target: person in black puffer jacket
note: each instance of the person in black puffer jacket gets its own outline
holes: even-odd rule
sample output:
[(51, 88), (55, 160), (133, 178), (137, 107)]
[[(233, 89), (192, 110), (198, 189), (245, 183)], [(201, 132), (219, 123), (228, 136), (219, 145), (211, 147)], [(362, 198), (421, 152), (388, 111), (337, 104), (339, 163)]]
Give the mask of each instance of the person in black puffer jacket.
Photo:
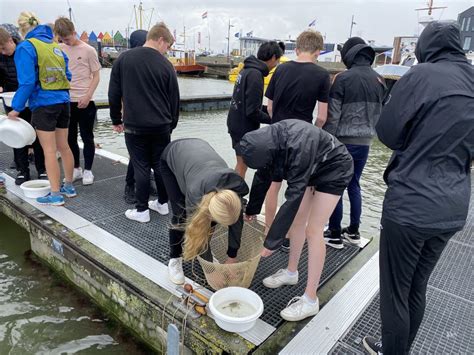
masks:
[(243, 179), (245, 176), (247, 167), (243, 161), (238, 150), (238, 144), (242, 137), (248, 132), (258, 129), (261, 123), (271, 123), (270, 115), (262, 110), (262, 105), (264, 86), (264, 77), (268, 75), (269, 71), (277, 65), (282, 54), (282, 50), (277, 42), (271, 41), (262, 44), (259, 49), (256, 57), (252, 55), (245, 59), (243, 69), (239, 74), (236, 81), (227, 120), (228, 131), (232, 140), (232, 146), (236, 152), (237, 164), (235, 169)]
[(354, 161), (354, 175), (347, 189), (350, 202), (350, 223), (348, 227), (341, 229), (341, 223), (343, 215), (343, 202), (341, 198), (329, 221), (329, 228), (325, 235), (326, 244), (337, 249), (343, 249), (342, 237), (346, 238), (352, 244), (360, 244), (359, 226), (362, 209), (362, 201), (359, 181), (368, 158), (370, 144), (375, 132), (375, 127), (382, 109), (382, 103), (386, 89), (384, 79), (373, 70), (371, 66), (375, 58), (375, 51), (362, 38), (352, 37), (346, 41), (341, 51), (342, 60), (349, 69), (337, 75), (331, 88), (329, 103), (328, 118), (323, 128), (345, 144)]
[[(22, 39), (16, 27), (10, 24), (2, 24), (0, 27), (0, 92), (15, 92), (18, 88), (17, 72), (14, 60), (14, 55), (17, 46), (22, 40)], [(15, 185), (20, 185), (24, 182), (30, 180), (29, 159), (29, 148), (33, 147), (35, 165), (39, 179), (47, 179), (46, 170), (44, 160), (44, 153), (37, 138), (32, 146), (28, 146), (17, 149), (13, 149), (14, 153), (14, 160), (18, 173), (15, 180)], [(29, 108), (25, 108), (18, 116), (29, 123), (31, 122), (31, 112)], [(4, 105), (5, 112), (13, 111), (11, 107)]]

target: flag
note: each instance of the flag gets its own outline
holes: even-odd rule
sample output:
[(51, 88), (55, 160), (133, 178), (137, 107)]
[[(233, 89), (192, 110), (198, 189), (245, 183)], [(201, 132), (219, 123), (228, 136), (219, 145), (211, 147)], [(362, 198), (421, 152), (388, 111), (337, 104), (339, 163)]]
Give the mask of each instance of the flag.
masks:
[(252, 37), (253, 35), (253, 30), (247, 33), (246, 34), (247, 37)]
[(198, 32), (198, 42), (197, 40), (198, 44), (201, 44), (201, 32)]
[(316, 22), (316, 19), (313, 20), (313, 21), (309, 23), (308, 27), (312, 27), (315, 26)]
[(236, 32), (238, 33), (234, 33), (236, 34), (234, 35), (236, 38), (240, 38), (240, 32)]
[(207, 11), (202, 14), (202, 19), (206, 19), (208, 15), (208, 12)]

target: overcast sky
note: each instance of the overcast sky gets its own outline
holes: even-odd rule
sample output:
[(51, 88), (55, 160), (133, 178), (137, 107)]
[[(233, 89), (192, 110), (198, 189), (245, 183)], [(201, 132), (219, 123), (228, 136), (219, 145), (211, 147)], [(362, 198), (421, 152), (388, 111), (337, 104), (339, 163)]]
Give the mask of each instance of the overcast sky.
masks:
[[(426, 16), (426, 11), (419, 14), (414, 9), (425, 7), (427, 1), (421, 0), (289, 0), (267, 0), (263, 1), (249, 0), (189, 0), (159, 1), (143, 0), (144, 9), (154, 8), (152, 23), (162, 20), (179, 35), (183, 33), (183, 25), (187, 26), (187, 47), (192, 47), (193, 39), (197, 42), (198, 32), (201, 32), (201, 45), (196, 44), (196, 48), (208, 47), (208, 28), (211, 32), (211, 49), (222, 51), (226, 46), (227, 29), (229, 19), (234, 27), (231, 28), (231, 48), (238, 48), (238, 42), (234, 35), (241, 30), (245, 33), (252, 31), (255, 37), (287, 39), (290, 35), (293, 39), (316, 18), (316, 24), (314, 28), (326, 36), (326, 42), (343, 42), (349, 36), (351, 16), (355, 15), (353, 34), (360, 36), (367, 40), (375, 40), (377, 44), (392, 45), (394, 36), (418, 34), (418, 17)], [(123, 35), (127, 26), (137, 28), (133, 14), (133, 4), (139, 5), (139, 0), (69, 0), (73, 11), (73, 16), (78, 32), (93, 30), (97, 33), (106, 31), (110, 32), (119, 30)], [(0, 23), (15, 23), (19, 13), (23, 10), (34, 11), (43, 22), (52, 22), (59, 16), (68, 14), (68, 0), (0, 0)], [(435, 1), (435, 6), (448, 6), (443, 10), (435, 10), (433, 15), (434, 19), (457, 19), (458, 14), (474, 4), (474, 0)], [(145, 15), (147, 28), (151, 11), (147, 11)], [(204, 21), (201, 15), (207, 11), (209, 16)]]

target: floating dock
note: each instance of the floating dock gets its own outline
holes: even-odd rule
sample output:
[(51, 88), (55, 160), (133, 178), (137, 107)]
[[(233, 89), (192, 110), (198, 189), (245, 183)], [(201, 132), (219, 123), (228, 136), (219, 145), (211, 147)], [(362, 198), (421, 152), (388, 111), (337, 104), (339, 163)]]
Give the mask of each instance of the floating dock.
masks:
[[(42, 206), (23, 196), (19, 187), (14, 184), (15, 171), (7, 168), (14, 157), (11, 149), (0, 143), (0, 169), (6, 172), (6, 188), (0, 195), (0, 211), (30, 232), (32, 251), (53, 269), (88, 295), (107, 313), (129, 328), (133, 334), (158, 352), (164, 352), (167, 345), (167, 326), (174, 323), (180, 332), (184, 352), (245, 354), (250, 353), (324, 353), (346, 349), (360, 351), (357, 345), (343, 340), (357, 324), (359, 317), (377, 306), (370, 306), (378, 291), (378, 276), (376, 244), (365, 240), (364, 249), (348, 245), (342, 250), (328, 249), (319, 292), (322, 310), (315, 318), (296, 323), (283, 322), (278, 313), (291, 299), (304, 293), (307, 259), (304, 251), (300, 264), (300, 284), (273, 290), (265, 288), (260, 280), (286, 265), (288, 254), (278, 250), (271, 258), (262, 259), (250, 288), (259, 294), (264, 302), (264, 312), (254, 328), (242, 334), (229, 333), (219, 329), (210, 315), (194, 319), (177, 307), (181, 295), (169, 280), (167, 274), (169, 217), (151, 213), (151, 222), (144, 224), (127, 220), (124, 215), (125, 210), (132, 207), (125, 203), (122, 196), (128, 159), (98, 149), (94, 165), (95, 183), (90, 186), (76, 185), (78, 197), (66, 200), (65, 207)], [(212, 294), (205, 282), (199, 263), (185, 263), (186, 279), (208, 297)], [(338, 292), (341, 282), (345, 284), (353, 275), (349, 264), (363, 264), (369, 260), (362, 270)], [(465, 285), (472, 292), (472, 248), (465, 272), (471, 272), (470, 279), (463, 274)], [(443, 312), (467, 311), (472, 322), (472, 299), (469, 307), (445, 308)], [(455, 333), (445, 339), (449, 345), (464, 339), (461, 333)], [(471, 208), (469, 227), (472, 236), (473, 212)]]

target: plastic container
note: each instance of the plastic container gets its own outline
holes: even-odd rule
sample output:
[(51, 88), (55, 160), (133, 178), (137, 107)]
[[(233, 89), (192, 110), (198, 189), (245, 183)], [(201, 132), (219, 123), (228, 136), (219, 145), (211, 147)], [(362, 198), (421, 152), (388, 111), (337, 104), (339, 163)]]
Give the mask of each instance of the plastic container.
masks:
[(30, 180), (20, 185), (21, 190), (22, 190), (25, 197), (30, 198), (36, 198), (46, 196), (50, 191), (50, 182), (47, 180)]
[(15, 92), (2, 92), (1, 94), (0, 92), (0, 97), (2, 97), (4, 102), (6, 106), (11, 107), (12, 105), (13, 98), (15, 94)]
[(35, 131), (31, 125), (23, 119), (14, 120), (8, 119), (5, 115), (0, 115), (0, 141), (13, 148), (22, 148), (33, 143), (36, 139), (36, 135)]
[(254, 292), (248, 289), (240, 287), (227, 287), (215, 292), (211, 297), (209, 301), (209, 308), (214, 318), (217, 325), (225, 331), (238, 333), (248, 331), (255, 325), (256, 321), (263, 313), (264, 307), (262, 299)]

